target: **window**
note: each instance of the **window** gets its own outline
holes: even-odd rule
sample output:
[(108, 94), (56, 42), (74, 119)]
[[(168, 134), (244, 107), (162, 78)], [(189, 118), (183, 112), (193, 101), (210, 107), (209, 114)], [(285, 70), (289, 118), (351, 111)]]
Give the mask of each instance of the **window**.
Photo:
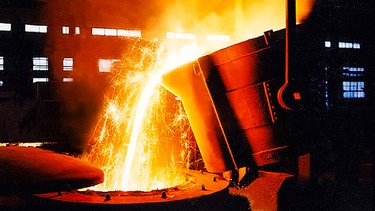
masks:
[(354, 49), (360, 49), (360, 44), (358, 43), (354, 43), (353, 46)]
[(328, 85), (328, 81), (323, 82), (325, 83), (325, 104), (327, 108), (328, 110), (329, 108), (329, 92)]
[(350, 77), (363, 77), (364, 75), (364, 68), (360, 67), (343, 67), (343, 76)]
[(42, 82), (47, 82), (50, 80), (47, 78), (33, 78), (33, 83)]
[(36, 71), (48, 71), (48, 58), (44, 57), (33, 57), (33, 70)]
[(365, 92), (364, 90), (365, 86), (365, 82), (363, 81), (364, 73), (364, 68), (362, 67), (342, 67), (343, 73), (342, 73), (344, 78), (343, 83), (343, 98), (365, 98)]
[(25, 31), (28, 32), (43, 33), (47, 33), (47, 26), (43, 25), (32, 25), (26, 24), (25, 27)]
[(67, 26), (63, 26), (62, 29), (62, 34), (69, 34), (69, 27)]
[(364, 86), (364, 82), (362, 81), (343, 81), (343, 97), (346, 98), (365, 98)]
[(135, 37), (141, 37), (141, 31), (139, 30), (126, 30), (120, 29), (102, 28), (92, 28), (92, 35), (110, 36), (118, 36)]
[(356, 49), (360, 49), (360, 45), (359, 43), (345, 42), (339, 42), (338, 45), (339, 48), (345, 48)]
[(105, 35), (105, 29), (103, 28), (92, 28), (92, 35)]
[(73, 69), (73, 58), (63, 58), (63, 71), (72, 71)]
[(3, 86), (4, 82), (3, 84), (3, 81), (0, 81), (0, 87)]
[(124, 30), (120, 29), (117, 32), (119, 37), (120, 36), (135, 37), (141, 37), (141, 31), (139, 30)]
[(7, 23), (0, 23), (0, 31), (11, 31), (11, 24)]
[(0, 71), (3, 70), (4, 70), (4, 57), (2, 56), (0, 56)]
[(325, 41), (324, 43), (326, 48), (330, 48), (331, 46), (331, 42), (329, 41)]
[(80, 34), (80, 27), (75, 27), (75, 34)]
[(99, 68), (99, 72), (111, 72), (111, 70), (115, 63), (119, 61), (118, 59), (99, 59), (99, 65), (98, 63)]
[(73, 82), (73, 78), (63, 78), (63, 82)]
[(116, 36), (117, 34), (117, 30), (115, 29), (104, 29), (105, 35), (110, 36)]

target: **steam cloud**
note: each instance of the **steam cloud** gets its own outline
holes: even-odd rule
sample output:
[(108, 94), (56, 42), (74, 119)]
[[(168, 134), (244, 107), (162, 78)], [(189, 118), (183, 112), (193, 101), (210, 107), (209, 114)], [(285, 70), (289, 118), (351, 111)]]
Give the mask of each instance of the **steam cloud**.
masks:
[[(97, 72), (97, 60), (103, 56), (119, 57), (129, 46), (119, 46), (117, 42), (105, 41), (107, 43), (94, 42), (90, 32), (91, 27), (115, 28), (120, 29), (140, 29), (144, 38), (149, 39), (158, 38), (165, 39), (165, 32), (175, 32), (192, 33), (200, 35), (211, 34), (222, 34), (230, 36), (233, 43), (261, 35), (264, 31), (285, 28), (285, 2), (277, 0), (234, 0), (230, 1), (208, 0), (203, 1), (193, 0), (189, 1), (179, 0), (93, 0), (55, 0), (46, 2), (46, 6), (41, 13), (51, 29), (55, 27), (54, 31), (49, 29), (46, 52), (51, 64), (58, 64), (54, 68), (61, 69), (61, 53), (55, 49), (65, 49), (65, 43), (61, 44), (59, 40), (61, 35), (61, 26), (69, 26), (73, 32), (74, 27), (81, 27), (81, 34), (70, 44), (74, 49), (73, 55), (62, 55), (68, 57), (74, 57), (75, 61), (72, 75), (77, 85), (76, 90), (68, 93), (61, 93), (66, 100), (86, 98), (97, 99), (99, 104), (105, 90), (100, 82), (104, 79)], [(297, 0), (297, 22), (303, 22), (311, 10), (315, 0)], [(74, 121), (69, 121), (67, 126), (70, 134), (80, 133), (84, 124), (88, 129), (91, 119), (86, 122), (79, 121), (76, 126)], [(83, 103), (75, 104), (71, 102), (67, 110), (72, 116), (83, 111), (87, 111), (87, 106)], [(99, 108), (91, 108), (94, 112)], [(104, 48), (97, 48), (100, 44)], [(55, 71), (54, 74), (61, 74)]]

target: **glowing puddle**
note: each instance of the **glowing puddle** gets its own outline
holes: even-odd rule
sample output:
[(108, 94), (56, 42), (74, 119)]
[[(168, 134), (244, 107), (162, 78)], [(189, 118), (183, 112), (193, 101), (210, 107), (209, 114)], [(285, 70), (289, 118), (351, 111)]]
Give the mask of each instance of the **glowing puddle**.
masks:
[(186, 174), (190, 182), (186, 184), (177, 186), (173, 188), (167, 188), (160, 190), (146, 191), (77, 191), (40, 194), (36, 195), (37, 199), (46, 209), (73, 210), (142, 210), (228, 210), (227, 206), (228, 192), (228, 181), (218, 178), (217, 175), (195, 171), (190, 171)]

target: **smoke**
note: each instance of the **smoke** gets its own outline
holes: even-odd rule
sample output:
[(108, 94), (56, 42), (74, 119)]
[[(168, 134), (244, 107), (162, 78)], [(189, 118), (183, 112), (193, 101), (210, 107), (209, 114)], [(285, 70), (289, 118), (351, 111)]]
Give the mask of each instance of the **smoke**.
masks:
[[(146, 30), (156, 35), (158, 31), (166, 31), (183, 32), (201, 34), (223, 34), (231, 36), (234, 42), (254, 37), (263, 34), (263, 32), (271, 29), (276, 30), (285, 28), (285, 9), (286, 5), (285, 1), (265, 0), (242, 0), (224, 1), (210, 0), (200, 1), (196, 0), (190, 1), (175, 0), (165, 2), (163, 12), (158, 14), (157, 19), (154, 18), (147, 21)], [(313, 6), (315, 0), (296, 0), (296, 11), (297, 23), (302, 23), (308, 16)]]
[[(98, 105), (105, 92), (104, 75), (98, 73), (98, 59), (120, 59), (124, 53), (133, 47), (134, 43), (128, 43), (111, 39), (98, 38), (91, 35), (91, 27), (126, 29), (138, 29), (142, 31), (142, 38), (150, 40), (156, 38), (165, 39), (167, 32), (194, 33), (199, 37), (209, 34), (219, 34), (231, 36), (230, 44), (261, 35), (265, 31), (272, 29), (277, 30), (285, 27), (285, 2), (278, 0), (235, 0), (231, 1), (215, 0), (206, 0), (202, 1), (194, 0), (100, 0), (55, 0), (46, 2), (46, 6), (42, 13), (49, 27), (47, 45), (45, 50), (51, 65), (54, 70), (51, 81), (61, 81), (63, 77), (67, 77), (65, 72), (62, 71), (62, 57), (74, 57), (74, 69), (68, 77), (73, 77), (75, 85), (69, 93), (61, 93), (63, 99), (70, 102), (67, 112), (73, 117), (86, 111), (85, 116), (79, 119), (89, 119), (85, 122), (78, 121), (77, 126), (72, 120), (68, 122), (69, 134), (73, 134), (81, 130), (84, 124), (88, 128), (93, 117), (88, 117), (98, 110), (98, 106), (93, 106), (92, 112), (87, 112), (87, 105)], [(314, 3), (314, 0), (297, 0), (297, 21), (301, 22), (306, 19)], [(61, 26), (70, 26), (70, 35), (61, 35)], [(81, 33), (77, 36), (74, 31), (75, 27), (80, 27)], [(203, 39), (202, 45), (208, 43)], [(89, 101), (96, 99), (94, 103)], [(66, 39), (61, 37), (70, 37)]]
[[(285, 24), (285, 0), (235, 0), (229, 1), (207, 0), (203, 1), (193, 0), (189, 1), (179, 0), (134, 0), (130, 1), (116, 0), (81, 0), (77, 1), (65, 0), (56, 0), (51, 3), (47, 3), (49, 18), (56, 19), (55, 17), (60, 15), (59, 22), (74, 23), (81, 26), (94, 27), (121, 28), (134, 28), (141, 29), (146, 37), (158, 37), (168, 31), (192, 32), (201, 34), (206, 33), (218, 33), (225, 34), (242, 39), (253, 37), (271, 29), (275, 30), (284, 28)], [(296, 0), (297, 21), (301, 23), (307, 18), (311, 10), (315, 0)]]

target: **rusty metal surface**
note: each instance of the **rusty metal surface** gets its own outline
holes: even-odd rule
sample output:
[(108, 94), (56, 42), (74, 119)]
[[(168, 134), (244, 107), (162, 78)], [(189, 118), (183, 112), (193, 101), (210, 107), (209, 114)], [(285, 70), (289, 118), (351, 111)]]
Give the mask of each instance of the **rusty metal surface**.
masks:
[[(173, 70), (163, 75), (162, 84), (166, 88), (181, 99), (190, 122), (196, 140), (198, 145), (206, 167), (209, 172), (223, 172), (231, 169), (235, 169), (236, 165), (233, 159), (231, 150), (229, 148), (226, 135), (224, 132), (221, 122), (217, 114), (217, 111), (209, 91), (205, 82), (205, 76), (210, 75), (211, 69), (210, 61), (204, 58), (184, 65)], [(201, 73), (202, 69), (208, 71), (206, 74)]]
[(228, 92), (265, 81), (283, 76), (284, 58), (284, 49), (280, 48), (281, 44), (284, 42), (283, 37), (284, 35), (278, 31), (276, 32), (268, 32), (268, 39), (272, 38), (273, 42), (267, 42), (265, 36), (261, 36), (238, 43), (210, 54), (211, 57), (220, 74), (226, 89)]
[(31, 147), (24, 147), (10, 146), (8, 147), (0, 147), (0, 195), (21, 194), (42, 193), (56, 191), (71, 190), (79, 188), (87, 187), (102, 183), (104, 179), (104, 174), (101, 169), (100, 169), (71, 156), (61, 154), (48, 150)]
[[(269, 98), (271, 96), (265, 95), (266, 90), (264, 83), (260, 83), (252, 86), (248, 86), (244, 88), (235, 90), (231, 92), (227, 93), (228, 98), (235, 113), (242, 129), (253, 128), (275, 123), (273, 110), (274, 106), (271, 105)], [(271, 95), (271, 93), (268, 94)]]
[(282, 81), (279, 80), (283, 77), (285, 32), (281, 31), (269, 32), (265, 35), (232, 45), (200, 58), (195, 61), (179, 67), (169, 72), (163, 76), (162, 85), (181, 99), (186, 111), (196, 140), (204, 161), (209, 172), (222, 172), (230, 170), (236, 170), (241, 167), (256, 165), (260, 166), (280, 162), (283, 154), (279, 153), (280, 149), (287, 148), (290, 143), (288, 131), (284, 123), (286, 114), (277, 102), (277, 92)]

